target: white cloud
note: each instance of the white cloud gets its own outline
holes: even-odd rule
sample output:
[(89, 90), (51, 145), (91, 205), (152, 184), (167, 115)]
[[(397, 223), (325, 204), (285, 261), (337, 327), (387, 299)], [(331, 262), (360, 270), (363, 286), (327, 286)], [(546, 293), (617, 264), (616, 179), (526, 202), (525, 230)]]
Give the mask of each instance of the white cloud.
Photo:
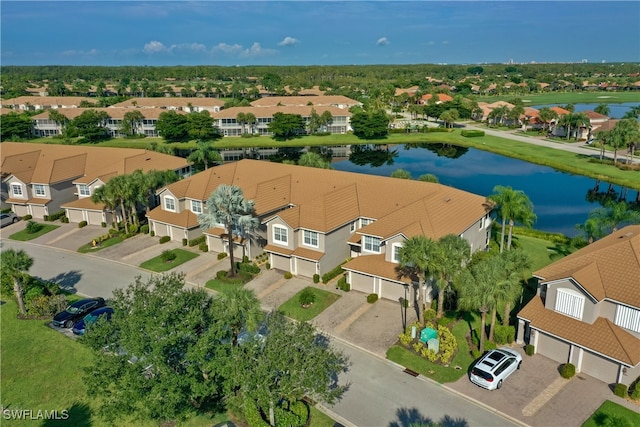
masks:
[(259, 43), (254, 42), (252, 46), (248, 49), (244, 49), (240, 54), (240, 56), (246, 58), (250, 57), (263, 56), (270, 55), (276, 53), (276, 51), (272, 49), (263, 49)]
[(98, 50), (96, 49), (91, 49), (87, 51), (79, 50), (67, 50), (62, 52), (63, 55), (68, 56), (94, 56), (98, 54)]
[(162, 43), (158, 41), (152, 41), (144, 45), (143, 51), (146, 53), (156, 53), (166, 51), (168, 50), (163, 43)]
[(282, 41), (277, 44), (280, 46), (291, 46), (295, 45), (299, 43), (299, 40), (295, 38), (287, 36)]
[(389, 44), (390, 43), (386, 37), (381, 37), (383, 38), (378, 39), (376, 43), (379, 46), (385, 46)]
[(225, 43), (220, 43), (212, 48), (215, 51), (220, 51), (228, 54), (232, 54), (241, 52), (243, 48), (241, 45), (237, 44), (230, 45)]

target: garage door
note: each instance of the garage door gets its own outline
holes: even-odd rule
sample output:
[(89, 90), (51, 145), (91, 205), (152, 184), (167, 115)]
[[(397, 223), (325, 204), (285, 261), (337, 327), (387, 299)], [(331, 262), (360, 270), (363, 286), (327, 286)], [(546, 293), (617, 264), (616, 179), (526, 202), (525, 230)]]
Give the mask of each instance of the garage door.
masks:
[(582, 372), (607, 383), (614, 383), (617, 381), (618, 365), (593, 353), (587, 351), (583, 351), (581, 371)]
[(154, 233), (155, 231), (156, 236), (162, 237), (163, 236), (168, 236), (169, 234), (168, 226), (165, 224), (155, 222), (153, 227)]
[(102, 212), (88, 211), (88, 224), (93, 225), (101, 225), (102, 221)]
[(297, 258), (295, 259), (297, 268), (297, 275), (305, 277), (312, 278), (316, 270), (315, 266), (315, 262), (310, 261)]
[(82, 221), (83, 221), (83, 215), (82, 211), (74, 209), (67, 209), (67, 214), (68, 218), (71, 223), (78, 223)]
[[(382, 288), (382, 298), (389, 299), (395, 301), (399, 301), (399, 298), (405, 298), (405, 293), (404, 286), (393, 282), (383, 281)], [(407, 299), (410, 296), (410, 292), (407, 292)]]
[(271, 267), (277, 269), (287, 272), (291, 271), (290, 264), (290, 258), (279, 256), (275, 254), (271, 254)]
[(538, 332), (538, 338), (536, 352), (560, 363), (567, 363), (569, 352), (569, 344), (562, 342), (551, 336)]

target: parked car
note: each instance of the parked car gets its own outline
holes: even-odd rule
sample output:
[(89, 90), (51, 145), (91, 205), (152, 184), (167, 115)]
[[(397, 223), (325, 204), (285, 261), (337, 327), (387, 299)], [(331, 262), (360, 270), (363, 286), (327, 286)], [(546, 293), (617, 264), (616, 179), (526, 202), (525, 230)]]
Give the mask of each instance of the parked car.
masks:
[(99, 308), (95, 309), (85, 316), (74, 325), (72, 329), (72, 332), (77, 335), (83, 335), (85, 332), (87, 326), (96, 322), (101, 316), (105, 317), (107, 321), (111, 319), (111, 315), (112, 315), (114, 311), (111, 307), (106, 306)]
[(19, 217), (14, 213), (12, 212), (8, 212), (10, 213), (4, 213), (0, 214), (0, 227), (3, 227), (7, 225), (15, 223), (15, 222), (19, 221)]
[(71, 328), (77, 322), (94, 310), (106, 305), (104, 298), (87, 298), (75, 302), (70, 305), (63, 311), (55, 315), (52, 322), (54, 326), (58, 327)]
[(514, 372), (521, 367), (522, 357), (517, 351), (507, 348), (502, 347), (497, 349), (491, 350), (482, 356), (472, 368), (470, 374), (470, 380), (475, 384), (481, 387), (491, 390), (500, 389), (505, 379)]

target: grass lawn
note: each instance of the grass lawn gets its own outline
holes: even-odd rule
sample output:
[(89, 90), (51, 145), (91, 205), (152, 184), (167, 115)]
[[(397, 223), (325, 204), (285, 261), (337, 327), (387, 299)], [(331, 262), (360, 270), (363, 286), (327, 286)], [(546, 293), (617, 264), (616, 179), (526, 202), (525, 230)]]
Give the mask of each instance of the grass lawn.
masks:
[(307, 287), (312, 291), (315, 296), (315, 302), (307, 308), (302, 307), (299, 302), (299, 296), (304, 289), (300, 291), (280, 306), (279, 309), (285, 316), (301, 321), (307, 321), (312, 319), (323, 311), (333, 303), (340, 298), (340, 295), (327, 291), (311, 287)]
[(469, 366), (473, 363), (474, 359), (471, 355), (466, 336), (472, 329), (478, 329), (480, 325), (479, 314), (464, 312), (462, 318), (458, 320), (453, 327), (452, 331), (458, 342), (458, 351), (451, 362), (448, 367), (432, 362), (416, 354), (411, 350), (400, 345), (394, 345), (387, 351), (386, 358), (405, 367), (441, 383), (455, 382), (463, 376), (467, 374)]
[(121, 236), (114, 236), (101, 242), (100, 244), (94, 247), (92, 243), (88, 243), (78, 248), (78, 252), (83, 253), (93, 253), (105, 248), (118, 244), (124, 240)]
[(583, 425), (582, 423), (582, 427), (591, 427), (606, 426), (623, 425), (616, 423), (617, 422), (610, 417), (615, 417), (626, 421), (628, 426), (636, 426), (640, 425), (640, 412), (636, 412), (611, 401), (605, 401)]
[(58, 225), (48, 224), (39, 224), (43, 227), (39, 231), (34, 233), (30, 233), (25, 229), (15, 233), (9, 236), (10, 239), (20, 241), (29, 241), (56, 229), (60, 227)]
[(180, 265), (186, 262), (199, 256), (199, 254), (181, 249), (174, 249), (170, 251), (177, 255), (175, 259), (171, 262), (167, 262), (163, 261), (162, 256), (160, 255), (144, 262), (140, 264), (140, 267), (153, 271), (158, 272), (162, 272), (167, 271)]
[(546, 105), (550, 104), (559, 105), (586, 103), (588, 104), (593, 103), (597, 104), (604, 103), (610, 104), (617, 103), (638, 102), (637, 93), (631, 92), (613, 92), (607, 93), (586, 91), (584, 92), (560, 92), (536, 94), (529, 94), (521, 96), (510, 95), (504, 96), (481, 96), (477, 98), (477, 101), (487, 102), (491, 103), (500, 100), (508, 101), (516, 97), (521, 98), (526, 105)]

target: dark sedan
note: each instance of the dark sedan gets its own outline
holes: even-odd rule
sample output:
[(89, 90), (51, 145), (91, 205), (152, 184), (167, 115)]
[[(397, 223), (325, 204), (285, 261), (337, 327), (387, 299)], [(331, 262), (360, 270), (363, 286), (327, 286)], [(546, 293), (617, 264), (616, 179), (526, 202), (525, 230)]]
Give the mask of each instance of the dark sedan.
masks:
[(54, 326), (58, 327), (71, 328), (77, 322), (94, 310), (106, 305), (104, 298), (87, 298), (75, 302), (70, 305), (63, 311), (55, 315), (52, 322)]
[(110, 307), (102, 307), (94, 310), (85, 316), (73, 326), (72, 331), (75, 335), (82, 335), (85, 333), (87, 326), (97, 322), (100, 317), (104, 317), (107, 321), (111, 319), (111, 315), (113, 314), (114, 310)]

